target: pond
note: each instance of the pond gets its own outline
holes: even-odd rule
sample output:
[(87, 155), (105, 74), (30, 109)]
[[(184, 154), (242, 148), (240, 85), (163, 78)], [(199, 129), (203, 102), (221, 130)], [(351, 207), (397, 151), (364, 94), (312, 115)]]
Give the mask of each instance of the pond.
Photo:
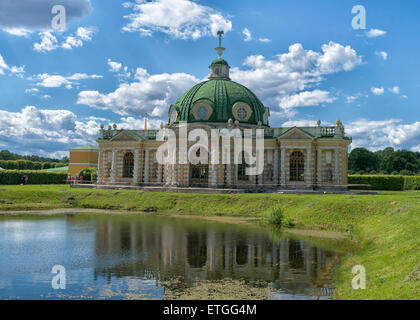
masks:
[[(262, 299), (329, 299), (333, 288), (331, 269), (338, 260), (339, 254), (281, 234), (273, 229), (255, 224), (231, 224), (195, 219), (145, 215), (91, 214), (73, 214), (69, 215), (30, 217), (0, 217), (0, 299), (197, 299), (201, 298)], [(53, 289), (53, 283), (64, 285), (65, 276), (65, 289)], [(59, 270), (52, 273), (53, 266), (63, 266)]]

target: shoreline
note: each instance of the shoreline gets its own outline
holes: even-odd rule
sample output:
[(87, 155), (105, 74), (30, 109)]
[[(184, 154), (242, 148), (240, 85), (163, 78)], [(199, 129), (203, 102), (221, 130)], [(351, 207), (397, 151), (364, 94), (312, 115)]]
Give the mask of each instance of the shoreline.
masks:
[[(301, 239), (342, 251), (345, 255), (334, 272), (336, 287), (333, 299), (420, 299), (418, 287), (418, 272), (420, 257), (418, 242), (420, 238), (420, 220), (418, 216), (420, 209), (420, 191), (395, 191), (380, 192), (376, 195), (322, 194), (259, 194), (254, 193), (232, 194), (208, 194), (186, 193), (150, 192), (134, 190), (108, 190), (77, 188), (71, 188), (67, 185), (28, 185), (26, 186), (0, 186), (0, 218), (35, 215), (40, 216), (81, 213), (92, 214), (108, 213), (106, 214), (157, 215), (185, 219), (189, 218), (237, 224), (263, 223), (270, 214), (273, 208), (279, 206), (283, 208), (287, 219), (293, 222), (294, 228), (285, 228), (281, 231)], [(352, 270), (355, 265), (362, 265), (366, 270), (367, 290), (353, 290), (352, 285), (353, 274)]]
[[(222, 216), (206, 216), (190, 214), (186, 215), (162, 213), (152, 213), (137, 211), (136, 212), (130, 211), (111, 210), (105, 209), (83, 208), (60, 208), (56, 209), (36, 210), (10, 211), (0, 211), (0, 217), (4, 217), (11, 216), (15, 217), (26, 216), (49, 216), (83, 214), (122, 215), (143, 215), (154, 216), (152, 215), (162, 216), (179, 219), (198, 219), (221, 223), (241, 225), (246, 224), (256, 224), (261, 223), (269, 225), (263, 218), (242, 217)], [(326, 239), (343, 239), (348, 238), (348, 235), (344, 232), (325, 230), (294, 228), (287, 228), (285, 227), (278, 230), (283, 233), (307, 237), (312, 237)]]

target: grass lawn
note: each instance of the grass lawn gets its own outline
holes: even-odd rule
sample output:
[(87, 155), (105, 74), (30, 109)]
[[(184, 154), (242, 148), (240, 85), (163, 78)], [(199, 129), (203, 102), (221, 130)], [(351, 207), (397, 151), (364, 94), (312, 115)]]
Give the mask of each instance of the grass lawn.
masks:
[[(286, 214), (294, 223), (296, 228), (346, 232), (353, 241), (355, 251), (347, 254), (335, 272), (336, 284), (335, 299), (420, 299), (420, 252), (419, 248), (420, 228), (420, 192), (381, 192), (377, 195), (307, 195), (273, 194), (202, 194), (170, 193), (112, 190), (72, 189), (66, 185), (26, 186), (0, 186), (0, 211), (69, 208), (91, 208), (163, 213), (161, 214), (253, 217), (265, 220), (272, 208), (278, 205), (284, 208)], [(351, 271), (353, 266), (361, 264), (366, 270), (366, 290), (353, 290), (350, 281), (354, 276)]]

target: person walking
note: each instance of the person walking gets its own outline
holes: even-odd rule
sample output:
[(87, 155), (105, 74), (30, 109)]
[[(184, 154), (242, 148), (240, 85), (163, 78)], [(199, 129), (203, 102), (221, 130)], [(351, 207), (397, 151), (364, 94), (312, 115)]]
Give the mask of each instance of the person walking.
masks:
[(24, 175), (24, 185), (27, 185), (28, 181), (28, 176), (26, 175)]

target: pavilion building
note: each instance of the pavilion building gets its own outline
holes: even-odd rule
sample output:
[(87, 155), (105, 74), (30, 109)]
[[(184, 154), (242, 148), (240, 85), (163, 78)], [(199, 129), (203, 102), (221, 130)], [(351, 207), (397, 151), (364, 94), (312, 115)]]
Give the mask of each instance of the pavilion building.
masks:
[[(156, 157), (157, 149), (165, 142), (155, 139), (159, 130), (148, 130), (146, 124), (144, 130), (131, 130), (117, 129), (116, 125), (105, 128), (101, 126), (98, 142), (98, 185), (169, 186), (178, 187), (241, 188), (275, 188), (280, 189), (295, 188), (326, 188), (345, 189), (347, 185), (348, 163), (348, 148), (352, 139), (346, 136), (342, 123), (337, 119), (335, 126), (321, 126), (321, 121), (317, 121), (317, 126), (309, 127), (270, 127), (269, 123), (270, 111), (251, 90), (240, 84), (231, 80), (229, 76), (230, 67), (227, 61), (221, 58), (224, 48), (219, 44), (218, 50), (219, 57), (211, 63), (209, 79), (194, 86), (182, 95), (176, 103), (170, 106), (168, 123), (162, 124), (160, 128), (173, 130), (178, 138), (181, 125), (188, 124), (188, 132), (198, 128), (205, 130), (210, 138), (211, 131), (236, 128), (241, 129), (264, 129), (264, 166), (260, 175), (246, 175), (246, 164), (234, 164), (233, 158), (230, 164), (224, 164), (222, 159), (225, 155), (221, 151), (219, 164), (206, 163), (192, 164), (173, 163), (161, 164)], [(210, 158), (211, 148), (197, 152), (207, 152)], [(194, 148), (194, 142), (188, 142), (188, 148)], [(229, 155), (233, 157), (234, 151)]]

